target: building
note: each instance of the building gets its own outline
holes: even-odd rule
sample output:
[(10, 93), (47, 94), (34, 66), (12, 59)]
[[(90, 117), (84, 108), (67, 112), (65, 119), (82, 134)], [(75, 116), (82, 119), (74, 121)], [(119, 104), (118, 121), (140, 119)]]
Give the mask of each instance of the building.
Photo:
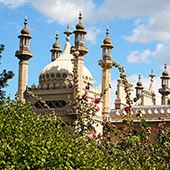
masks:
[[(120, 77), (118, 80), (115, 104), (115, 109), (110, 109), (110, 90), (108, 87), (111, 82), (111, 68), (113, 67), (112, 52), (113, 45), (109, 36), (109, 29), (106, 30), (106, 37), (103, 42), (102, 49), (102, 58), (98, 63), (102, 70), (102, 91), (93, 88), (93, 78), (89, 70), (84, 65), (84, 55), (88, 54), (88, 49), (85, 45), (85, 36), (87, 33), (82, 22), (82, 15), (80, 12), (79, 17), (79, 21), (75, 28), (77, 28), (73, 32), (75, 38), (74, 47), (79, 53), (76, 60), (78, 75), (78, 82), (73, 82), (73, 65), (72, 60), (73, 56), (70, 52), (71, 46), (69, 40), (72, 33), (68, 27), (64, 34), (66, 34), (66, 41), (64, 50), (62, 51), (59, 42), (58, 32), (56, 35), (56, 40), (51, 49), (51, 63), (46, 66), (39, 75), (39, 83), (37, 86), (33, 84), (31, 87), (27, 88), (28, 74), (28, 60), (34, 55), (29, 49), (29, 43), (31, 39), (30, 33), (27, 27), (27, 18), (25, 18), (24, 27), (21, 31), (21, 35), (17, 36), (20, 40), (20, 46), (15, 55), (20, 60), (19, 65), (19, 76), (18, 91), (22, 102), (29, 100), (37, 113), (44, 113), (49, 111), (42, 101), (34, 98), (28, 93), (30, 91), (47, 103), (46, 104), (60, 115), (64, 121), (76, 121), (76, 116), (69, 104), (70, 101), (74, 100), (74, 83), (78, 83), (79, 91), (80, 95), (85, 94), (85, 85), (92, 84), (88, 90), (88, 92), (91, 99), (95, 95), (100, 95), (101, 92), (103, 93), (103, 102), (100, 103), (100, 110), (96, 115), (101, 119), (106, 116), (110, 122), (116, 123), (120, 123), (122, 122), (121, 118), (122, 114), (126, 114), (123, 110), (126, 105), (124, 85)], [(159, 92), (162, 96), (160, 106), (158, 100), (158, 95), (154, 88), (154, 78), (153, 69), (150, 75), (151, 79), (150, 85), (148, 90), (143, 87), (140, 74), (135, 90), (133, 89), (133, 85), (130, 85), (130, 89), (131, 93), (130, 97), (133, 101), (134, 99), (133, 114), (134, 121), (139, 122), (138, 118), (135, 117), (135, 113), (141, 108), (143, 116), (147, 121), (155, 123), (159, 121), (158, 119), (159, 115), (163, 116), (167, 122), (169, 122), (170, 110), (168, 96), (170, 92), (169, 83), (169, 74), (166, 70), (167, 66), (165, 63), (165, 69), (162, 74), (161, 80), (163, 81)], [(104, 93), (106, 88), (108, 88), (108, 92)], [(133, 95), (135, 91), (135, 98)]]

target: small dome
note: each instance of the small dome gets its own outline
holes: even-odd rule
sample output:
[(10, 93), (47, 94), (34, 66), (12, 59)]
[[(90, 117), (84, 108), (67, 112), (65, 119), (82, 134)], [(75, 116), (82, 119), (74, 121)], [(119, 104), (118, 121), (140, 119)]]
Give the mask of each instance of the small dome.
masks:
[(21, 31), (21, 34), (28, 34), (28, 36), (30, 32), (29, 31), (27, 28), (28, 27), (24, 27)]
[(110, 46), (112, 42), (111, 43), (111, 39), (108, 37), (109, 33), (109, 27), (107, 25), (106, 33), (106, 37), (103, 41), (104, 45), (109, 45)]
[(28, 36), (30, 32), (29, 31), (27, 27), (26, 28), (27, 24), (27, 17), (25, 15), (25, 23), (24, 21), (25, 27), (21, 30), (21, 34), (28, 34)]
[(165, 68), (164, 72), (161, 74), (164, 76), (168, 76), (169, 74), (167, 70), (166, 71), (167, 67), (167, 64), (165, 63), (164, 69)]
[(80, 29), (84, 30), (85, 28), (85, 27), (82, 23), (81, 21), (82, 17), (81, 11), (79, 14), (79, 22), (76, 26), (76, 29)]
[(85, 28), (85, 26), (81, 23), (83, 22), (80, 22), (76, 25), (76, 29), (80, 29), (84, 30)]
[(165, 71), (161, 74), (164, 76), (168, 76), (169, 74), (167, 70), (163, 70)]
[(58, 31), (56, 34), (56, 41), (53, 45), (53, 48), (60, 48), (60, 44), (58, 42)]
[(143, 86), (142, 82), (140, 80), (138, 83), (137, 81), (137, 86)]
[(140, 82), (141, 78), (141, 75), (139, 73), (139, 80), (136, 85), (138, 86), (136, 87), (142, 87), (143, 85), (141, 81)]
[[(40, 75), (40, 77), (39, 82), (43, 84), (48, 84), (52, 82), (52, 81), (56, 81), (58, 82), (68, 80), (72, 80), (73, 74), (73, 65), (71, 60), (73, 57), (74, 56), (70, 54), (70, 43), (68, 42), (66, 42), (65, 48), (62, 54), (55, 60), (47, 65), (42, 71)], [(82, 77), (87, 77), (87, 78), (92, 84), (92, 76), (89, 70), (84, 66), (84, 76)]]
[(103, 42), (105, 44), (111, 44), (111, 41), (109, 37), (106, 37)]

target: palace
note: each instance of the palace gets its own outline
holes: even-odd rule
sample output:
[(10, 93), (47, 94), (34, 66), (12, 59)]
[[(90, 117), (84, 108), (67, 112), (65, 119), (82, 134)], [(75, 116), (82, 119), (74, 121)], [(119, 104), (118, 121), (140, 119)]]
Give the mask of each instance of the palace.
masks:
[[(41, 113), (49, 112), (48, 110), (41, 101), (39, 101), (29, 95), (28, 91), (32, 92), (46, 102), (47, 105), (59, 114), (64, 121), (75, 121), (76, 119), (75, 115), (72, 111), (71, 106), (67, 104), (73, 99), (74, 93), (73, 70), (72, 60), (73, 56), (70, 52), (71, 46), (69, 40), (72, 33), (69, 28), (64, 33), (66, 36), (66, 41), (64, 50), (62, 51), (59, 42), (58, 34), (56, 34), (56, 40), (51, 49), (51, 61), (41, 72), (39, 76), (39, 83), (36, 87), (33, 83), (32, 87), (27, 88), (28, 76), (28, 67), (29, 63), (28, 60), (33, 57), (33, 53), (29, 50), (29, 46), (31, 38), (30, 33), (27, 27), (27, 18), (25, 18), (24, 27), (21, 31), (21, 35), (17, 36), (20, 40), (20, 46), (15, 55), (19, 60), (19, 78), (18, 91), (21, 102), (30, 101), (36, 112)], [(134, 101), (133, 106), (133, 115), (134, 121), (138, 124), (139, 120), (136, 118), (135, 113), (140, 110), (142, 111), (142, 115), (154, 128), (159, 121), (158, 117), (161, 115), (170, 127), (170, 111), (168, 95), (170, 94), (169, 81), (170, 78), (167, 70), (167, 66), (165, 63), (165, 68), (160, 78), (162, 82), (159, 91), (161, 95), (161, 103), (159, 103), (159, 96), (154, 88), (154, 78), (155, 76), (152, 69), (150, 76), (151, 80), (148, 90), (144, 88), (139, 74), (139, 80), (136, 85), (135, 90), (133, 89), (133, 85), (130, 85), (131, 94), (130, 98)], [(78, 75), (78, 84), (80, 92), (80, 95), (84, 94), (86, 85), (90, 83), (91, 85), (88, 92), (91, 99), (94, 95), (98, 95), (106, 89), (111, 82), (111, 72), (112, 66), (109, 65), (113, 62), (112, 57), (112, 50), (113, 46), (110, 38), (109, 37), (109, 29), (106, 30), (106, 37), (101, 45), (102, 51), (102, 56), (98, 63), (102, 70), (102, 87), (101, 91), (93, 88), (93, 78), (91, 72), (84, 65), (84, 55), (88, 54), (88, 49), (85, 45), (85, 36), (87, 33), (82, 22), (82, 15), (80, 12), (79, 17), (79, 21), (73, 32), (75, 38), (74, 47), (79, 53), (78, 57), (76, 58)], [(103, 97), (103, 102), (99, 103), (100, 110), (96, 115), (102, 120), (104, 116), (110, 121), (118, 125), (119, 126), (122, 122), (120, 113), (125, 114), (124, 108), (126, 105), (124, 86), (120, 77), (117, 81), (117, 85), (115, 105), (115, 109), (110, 109), (110, 89)]]

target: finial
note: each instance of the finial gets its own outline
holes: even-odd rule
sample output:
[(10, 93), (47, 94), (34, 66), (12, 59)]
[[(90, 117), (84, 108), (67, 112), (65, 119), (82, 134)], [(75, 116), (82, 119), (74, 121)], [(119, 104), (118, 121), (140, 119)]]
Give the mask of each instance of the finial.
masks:
[(79, 21), (83, 20), (82, 19), (82, 14), (80, 10), (79, 15)]
[(148, 76), (151, 77), (151, 82), (153, 82), (153, 78), (156, 76), (153, 74), (153, 68), (151, 71), (151, 74)]
[(67, 26), (67, 31), (63, 33), (67, 35), (67, 36), (66, 40), (69, 41), (70, 40), (69, 35), (73, 34), (72, 33), (69, 28), (69, 23)]
[(139, 77), (138, 78), (140, 82), (141, 79), (141, 74), (139, 72)]
[(167, 68), (167, 61), (165, 61), (165, 66), (164, 67), (166, 71)]
[(107, 26), (106, 32), (107, 38), (109, 34), (109, 26)]
[(63, 33), (66, 34), (69, 38), (69, 35), (73, 34), (72, 33), (69, 28), (69, 23), (67, 26), (67, 31)]
[(56, 33), (56, 41), (58, 41), (58, 30)]
[(56, 41), (53, 45), (53, 48), (57, 48), (60, 49), (60, 44), (58, 42), (59, 36), (58, 35), (58, 31), (57, 30), (56, 35), (55, 39), (56, 37)]
[(25, 22), (24, 23), (26, 28), (27, 22), (27, 16), (25, 14)]

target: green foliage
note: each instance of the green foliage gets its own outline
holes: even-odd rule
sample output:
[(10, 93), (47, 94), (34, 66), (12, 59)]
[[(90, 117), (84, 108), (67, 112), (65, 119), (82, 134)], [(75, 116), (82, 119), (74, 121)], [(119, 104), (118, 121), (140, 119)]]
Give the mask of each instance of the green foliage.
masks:
[[(16, 100), (5, 99), (0, 104), (0, 169), (60, 169), (71, 170), (92, 169), (99, 170), (104, 169), (109, 170), (114, 169), (151, 170), (160, 169), (158, 170), (170, 169), (170, 129), (165, 127), (165, 123), (163, 121), (158, 124), (158, 128), (155, 129), (156, 136), (154, 142), (151, 142), (151, 129), (148, 123), (142, 118), (139, 126), (141, 131), (136, 131), (133, 122), (131, 112), (131, 106), (132, 102), (130, 98), (129, 84), (124, 73), (124, 69), (120, 65), (114, 61), (113, 64), (121, 73), (121, 77), (125, 86), (126, 98), (128, 106), (125, 107), (126, 114), (122, 118), (122, 127), (118, 128), (110, 122), (107, 121), (107, 117), (104, 117), (104, 121), (94, 120), (94, 116), (98, 109), (97, 105), (101, 100), (107, 89), (97, 97), (94, 98), (93, 102), (89, 102), (88, 90), (90, 86), (89, 83), (85, 89), (87, 90), (83, 96), (79, 96), (79, 86), (75, 83), (74, 88), (75, 100), (70, 103), (73, 107), (73, 111), (77, 114), (77, 122), (74, 126), (68, 125), (61, 120), (53, 110), (49, 108), (52, 112), (43, 115), (35, 113), (29, 103), (23, 104), (16, 95)], [(102, 138), (101, 134), (96, 134), (94, 127), (94, 123), (100, 123), (104, 128), (104, 135)], [(77, 65), (76, 60), (73, 59), (74, 69), (73, 68), (74, 81), (78, 82), (77, 71)], [(141, 111), (134, 116), (141, 117)], [(117, 137), (117, 139), (112, 142), (112, 137)], [(72, 49), (73, 53), (76, 50)]]
[[(62, 169), (69, 169), (67, 170), (76, 169), (132, 169), (136, 170), (140, 169), (144, 170), (153, 169), (169, 169), (170, 159), (170, 129), (165, 127), (164, 122), (158, 123), (158, 127), (156, 134), (155, 142), (151, 142), (150, 137), (151, 129), (147, 123), (142, 119), (140, 126), (142, 131), (137, 132), (134, 128), (133, 123), (129, 117), (124, 123), (123, 127), (118, 129), (109, 122), (105, 121), (102, 122), (103, 126), (110, 130), (100, 140), (94, 132), (92, 139), (88, 136), (88, 131), (82, 135), (72, 126), (63, 124), (62, 120), (53, 113), (53, 112), (47, 115), (36, 114), (32, 109), (29, 103), (24, 104), (19, 101), (17, 96), (15, 100), (11, 100), (8, 98), (0, 104), (0, 169)], [(113, 135), (113, 131), (118, 138), (117, 143), (113, 143), (107, 139)]]
[[(5, 95), (5, 91), (2, 90), (3, 88), (8, 86), (7, 82), (8, 80), (13, 78), (14, 74), (12, 71), (6, 71), (5, 68), (2, 72), (1, 74), (0, 72), (0, 101), (4, 99)], [(0, 50), (0, 60), (2, 57), (1, 55), (2, 53), (5, 49), (5, 47), (2, 43), (1, 45)]]
[(21, 103), (18, 98), (11, 101), (9, 97), (1, 103), (0, 108), (0, 169), (62, 169), (96, 169), (111, 169), (114, 165), (109, 163), (112, 159), (110, 155), (108, 155), (104, 147), (99, 147), (100, 140), (91, 139), (87, 136), (81, 136), (75, 132), (73, 127), (69, 126), (64, 126), (60, 118), (56, 117), (52, 113), (48, 115), (41, 115), (35, 114), (32, 110), (30, 105)]

